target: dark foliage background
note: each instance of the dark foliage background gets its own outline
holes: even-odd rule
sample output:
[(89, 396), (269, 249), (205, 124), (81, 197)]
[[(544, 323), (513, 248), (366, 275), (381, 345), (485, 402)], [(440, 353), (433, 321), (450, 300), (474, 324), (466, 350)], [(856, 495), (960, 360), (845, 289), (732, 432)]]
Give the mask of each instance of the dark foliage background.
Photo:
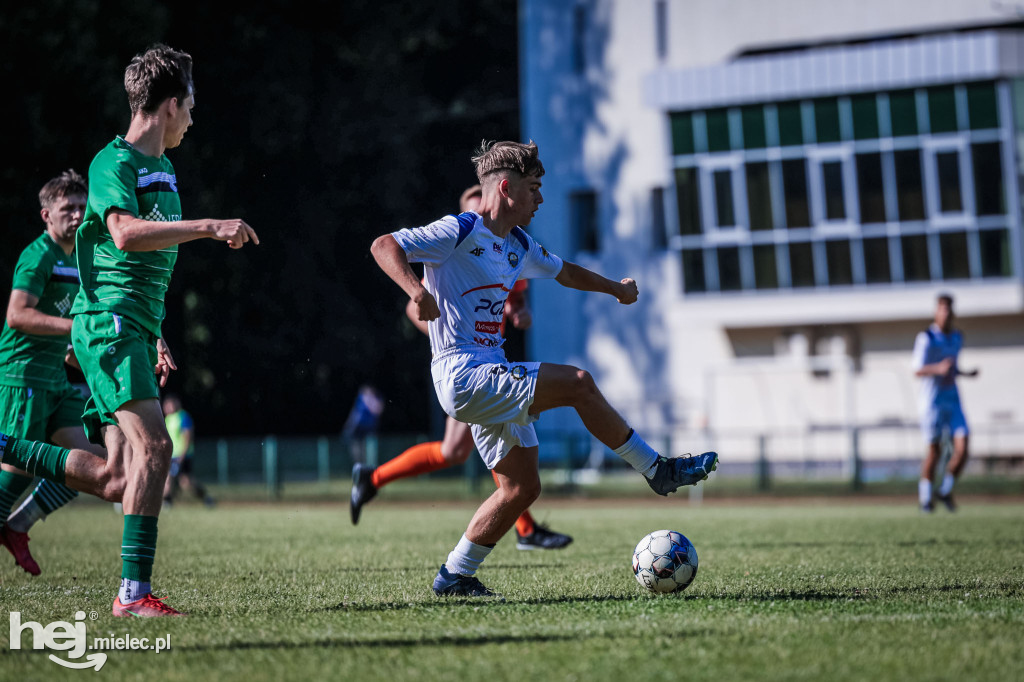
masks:
[(95, 153), (128, 126), (129, 112), (121, 78), (129, 59), (153, 42), (164, 42), (193, 54), (196, 91), (195, 123), (180, 147), (167, 153), (176, 168), (186, 217), (243, 217), (258, 231), (262, 245), (232, 253), (225, 245), (208, 240), (183, 244), (169, 296), (164, 333), (181, 368), (171, 381), (208, 435), (329, 432), (339, 430), (360, 383), (375, 383), (388, 397), (383, 429), (425, 430), (433, 394), (429, 382), (427, 342), (404, 320), (402, 292), (379, 272), (367, 250), (372, 239), (383, 232), (424, 223), (454, 210), (461, 190), (475, 181), (469, 157), (481, 138), (518, 139), (516, 4), (514, 0), (453, 0), (440, 3), (378, 1), (225, 3), (50, 0), (4, 6), (0, 23), (0, 65), (7, 94), (0, 190), (0, 218), (5, 229), (0, 261), (0, 291), (6, 294), (19, 251), (42, 230), (36, 195), (44, 182), (69, 166), (85, 174)]

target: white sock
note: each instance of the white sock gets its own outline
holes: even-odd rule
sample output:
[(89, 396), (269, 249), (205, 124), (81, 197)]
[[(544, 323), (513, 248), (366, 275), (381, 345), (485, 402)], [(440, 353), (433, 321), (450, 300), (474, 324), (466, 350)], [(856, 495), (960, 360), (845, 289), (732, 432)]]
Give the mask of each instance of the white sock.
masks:
[(449, 572), (469, 576), (473, 576), (482, 562), (494, 548), (483, 545), (476, 544), (468, 540), (464, 534), (456, 546), (449, 555), (445, 564)]
[(631, 435), (625, 443), (613, 451), (636, 470), (649, 479), (653, 476), (659, 456), (635, 431), (631, 431)]
[(30, 495), (11, 515), (7, 520), (6, 525), (14, 531), (22, 533), (27, 533), (34, 523), (41, 520), (45, 520), (46, 515), (35, 500), (34, 495)]
[(126, 578), (122, 578), (122, 580), (119, 592), (119, 597), (122, 604), (125, 604), (136, 601), (151, 592), (151, 583), (134, 580)]
[(939, 489), (939, 495), (943, 497), (948, 496), (952, 491), (955, 481), (953, 474), (947, 472), (944, 477)]
[(919, 501), (921, 505), (924, 505), (930, 503), (932, 498), (932, 482), (927, 479), (921, 479), (919, 482)]

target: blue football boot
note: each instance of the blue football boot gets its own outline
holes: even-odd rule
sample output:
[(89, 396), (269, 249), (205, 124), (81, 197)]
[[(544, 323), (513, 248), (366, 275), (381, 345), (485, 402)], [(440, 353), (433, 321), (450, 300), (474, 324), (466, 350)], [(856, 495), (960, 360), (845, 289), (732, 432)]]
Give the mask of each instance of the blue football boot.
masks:
[(706, 452), (696, 456), (689, 456), (674, 458), (659, 457), (654, 475), (646, 480), (653, 491), (660, 495), (665, 496), (675, 491), (681, 486), (694, 485), (699, 482), (706, 479), (711, 472), (717, 469), (718, 455), (714, 452)]
[(432, 587), (434, 593), (439, 596), (461, 596), (482, 597), (497, 596), (494, 592), (487, 588), (476, 577), (450, 573), (445, 565), (441, 565)]

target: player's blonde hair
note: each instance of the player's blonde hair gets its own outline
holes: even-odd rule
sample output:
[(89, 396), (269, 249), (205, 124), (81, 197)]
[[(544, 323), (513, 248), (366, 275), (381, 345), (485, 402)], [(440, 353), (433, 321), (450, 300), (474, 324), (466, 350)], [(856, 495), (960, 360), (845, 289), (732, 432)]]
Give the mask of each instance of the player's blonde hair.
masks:
[(545, 171), (543, 165), (539, 159), (537, 145), (531, 141), (525, 144), (511, 141), (505, 141), (497, 142), (484, 140), (472, 159), (479, 180), (482, 184), (488, 176), (502, 172), (512, 172), (524, 177), (529, 175), (540, 177), (544, 175)]
[(183, 100), (193, 90), (192, 67), (192, 59), (190, 55), (162, 44), (155, 44), (142, 53), (136, 55), (126, 69), (124, 81), (132, 114), (145, 113), (153, 113), (166, 100), (173, 97)]
[(58, 200), (65, 197), (81, 195), (87, 196), (87, 186), (85, 178), (72, 169), (68, 169), (46, 183), (39, 192), (39, 200), (41, 208), (49, 208)]

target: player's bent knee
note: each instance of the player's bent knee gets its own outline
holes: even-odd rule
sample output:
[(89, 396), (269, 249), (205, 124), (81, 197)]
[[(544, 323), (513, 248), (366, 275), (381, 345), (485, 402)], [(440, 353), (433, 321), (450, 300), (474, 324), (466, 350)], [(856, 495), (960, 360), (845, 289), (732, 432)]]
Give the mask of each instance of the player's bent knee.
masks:
[(456, 447), (446, 451), (447, 450), (442, 449), (441, 454), (444, 460), (447, 464), (452, 466), (465, 463), (473, 451), (473, 447), (466, 448), (464, 447)]

